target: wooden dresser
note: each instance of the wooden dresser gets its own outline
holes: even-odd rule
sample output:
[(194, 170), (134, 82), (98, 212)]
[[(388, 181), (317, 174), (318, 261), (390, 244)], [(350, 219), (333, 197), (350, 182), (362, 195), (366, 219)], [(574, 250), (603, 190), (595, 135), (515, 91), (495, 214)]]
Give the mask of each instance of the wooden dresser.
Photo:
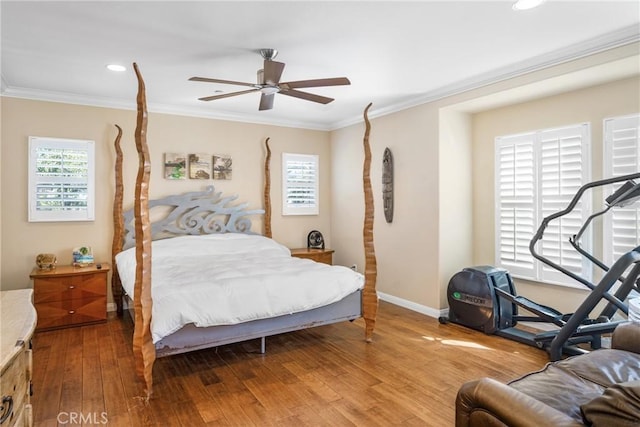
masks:
[[(103, 263), (84, 267), (64, 266), (59, 266), (52, 270), (45, 271), (34, 268), (30, 276), (34, 282), (34, 302), (38, 317), (37, 330), (42, 330), (82, 325), (92, 323), (106, 321), (107, 287), (107, 274), (110, 265)], [(100, 265), (100, 270), (96, 267)]]
[(32, 359), (31, 340), (36, 324), (36, 314), (32, 302), (33, 291), (29, 289), (0, 292), (0, 314), (1, 318), (0, 329), (0, 353), (1, 366), (0, 389), (2, 400), (0, 414), (0, 423), (2, 427), (33, 426), (32, 410), (30, 402), (32, 370)]
[(291, 250), (291, 255), (295, 257), (302, 258), (310, 259), (314, 261), (328, 264), (332, 264), (332, 255), (334, 252), (334, 250), (328, 249), (306, 248), (296, 248)]

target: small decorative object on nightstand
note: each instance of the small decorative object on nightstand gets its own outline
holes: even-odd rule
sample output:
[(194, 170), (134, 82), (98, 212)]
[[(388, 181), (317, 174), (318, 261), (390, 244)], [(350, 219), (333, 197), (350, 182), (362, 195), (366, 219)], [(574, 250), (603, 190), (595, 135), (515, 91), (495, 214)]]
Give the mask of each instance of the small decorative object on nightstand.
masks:
[(291, 255), (295, 257), (309, 259), (318, 262), (332, 265), (332, 255), (334, 250), (330, 249), (316, 248), (296, 248), (291, 250)]
[(30, 276), (34, 281), (34, 303), (38, 315), (37, 324), (37, 330), (52, 329), (106, 321), (107, 283), (107, 274), (110, 265), (103, 263), (82, 267), (70, 266), (59, 266), (53, 270), (45, 271), (35, 268)]
[(73, 265), (77, 267), (85, 267), (94, 263), (94, 259), (92, 251), (92, 248), (87, 246), (81, 246), (83, 247), (74, 248), (72, 253), (73, 259)]
[(41, 270), (50, 270), (56, 267), (57, 259), (56, 254), (46, 253), (38, 254), (36, 258), (36, 266)]

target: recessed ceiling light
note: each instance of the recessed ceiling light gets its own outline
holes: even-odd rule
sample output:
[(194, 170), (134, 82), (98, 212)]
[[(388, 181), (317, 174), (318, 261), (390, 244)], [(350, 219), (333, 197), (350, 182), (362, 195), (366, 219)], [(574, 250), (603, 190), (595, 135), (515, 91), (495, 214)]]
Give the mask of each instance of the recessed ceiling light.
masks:
[(105, 67), (111, 71), (120, 72), (126, 71), (126, 69), (124, 66), (116, 64), (110, 64)]
[(526, 10), (534, 8), (542, 4), (545, 0), (519, 0), (514, 3), (513, 8), (515, 10)]

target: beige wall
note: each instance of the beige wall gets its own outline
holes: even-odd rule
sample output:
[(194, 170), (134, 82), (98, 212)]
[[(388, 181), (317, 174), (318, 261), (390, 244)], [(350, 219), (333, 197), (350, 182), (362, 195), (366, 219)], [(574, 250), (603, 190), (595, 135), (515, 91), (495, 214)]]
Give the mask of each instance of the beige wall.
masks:
[[(380, 292), (421, 304), (438, 297), (438, 188), (437, 169), (438, 146), (437, 142), (438, 114), (420, 107), (374, 119), (370, 139), (372, 153), (371, 176), (375, 204), (374, 237), (378, 271), (377, 288)], [(364, 217), (362, 178), (364, 123), (332, 132), (333, 189), (332, 194), (332, 228), (337, 260), (346, 266), (357, 262), (359, 271), (364, 271), (364, 261), (362, 232)], [(386, 223), (382, 207), (382, 156), (386, 146), (391, 149), (394, 159), (394, 218), (391, 224)], [(437, 133), (435, 138), (426, 137), (431, 132)], [(375, 114), (375, 103), (370, 110)]]
[[(372, 181), (375, 207), (374, 236), (378, 266), (378, 290), (390, 301), (436, 316), (446, 305), (446, 289), (450, 276), (467, 265), (493, 264), (493, 148), (485, 145), (497, 132), (488, 121), (495, 114), (509, 126), (502, 132), (551, 126), (584, 120), (577, 112), (589, 105), (597, 105), (601, 117), (626, 109), (612, 100), (608, 87), (594, 87), (581, 96), (580, 90), (556, 97), (523, 103), (523, 99), (541, 98), (543, 91), (567, 92), (578, 83), (571, 73), (590, 70), (589, 78), (595, 81), (619, 60), (637, 67), (638, 43), (508, 79), (486, 86), (377, 118), (375, 99), (371, 110)], [(127, 159), (135, 156), (133, 137), (136, 112), (2, 98), (1, 245), (2, 289), (29, 287), (27, 277), (37, 253), (47, 251), (57, 252), (62, 262), (70, 262), (70, 248), (79, 244), (92, 244), (99, 258), (109, 258), (111, 239), (111, 216), (114, 122), (124, 127)], [(153, 197), (201, 189), (204, 185), (197, 181), (167, 181), (162, 178), (162, 153), (170, 151), (220, 153), (232, 155), (234, 162), (233, 181), (215, 181), (218, 190), (238, 195), (252, 207), (261, 207), (263, 140), (270, 135), (272, 150), (273, 237), (289, 246), (303, 246), (310, 229), (320, 229), (335, 252), (334, 263), (365, 269), (362, 242), (363, 213), (362, 168), (364, 123), (329, 132), (313, 131), (157, 114), (150, 114), (149, 137), (153, 164), (151, 190)], [(97, 145), (99, 186), (104, 192), (99, 196), (96, 222), (81, 224), (29, 224), (26, 220), (26, 144), (28, 135), (96, 139)], [(282, 151), (320, 154), (321, 215), (309, 217), (281, 217), (280, 212), (280, 164)], [(386, 224), (382, 210), (381, 162), (385, 146), (393, 151), (395, 166), (395, 210), (393, 223)], [(630, 85), (621, 80), (610, 87), (626, 93), (625, 102), (638, 98), (637, 82)], [(128, 200), (132, 199), (135, 165), (127, 166)], [(547, 298), (553, 300), (573, 292), (553, 289)], [(548, 113), (550, 99), (564, 100)], [(496, 110), (496, 101), (504, 106), (519, 103)], [(493, 112), (469, 114), (493, 108)]]
[[(389, 115), (377, 117), (375, 99), (371, 111), (372, 181), (376, 212), (374, 235), (378, 266), (377, 288), (385, 299), (437, 317), (439, 310), (446, 308), (446, 290), (450, 276), (468, 265), (493, 264), (493, 247), (486, 247), (487, 241), (493, 246), (493, 223), (477, 217), (487, 217), (487, 209), (492, 211), (493, 199), (483, 199), (484, 192), (493, 192), (492, 159), (493, 148), (479, 147), (476, 141), (477, 135), (471, 113), (541, 97), (551, 92), (565, 92), (591, 81), (638, 74), (638, 43), (511, 78), (480, 88), (430, 102)], [(361, 175), (363, 158), (362, 143), (364, 124), (359, 124), (331, 132), (333, 172), (332, 183), (332, 227), (337, 259), (346, 266), (356, 262), (361, 272), (363, 267), (362, 228), (363, 203)], [(395, 211), (393, 224), (386, 224), (382, 213), (381, 194), (381, 157), (386, 146), (393, 150), (395, 166)], [(516, 105), (513, 120), (521, 122), (523, 113), (534, 116), (547, 113), (540, 110), (518, 111)], [(638, 98), (638, 89), (627, 94), (627, 98)], [(618, 107), (606, 104), (600, 108), (614, 110)], [(555, 299), (559, 295), (553, 292), (547, 299)], [(584, 103), (585, 99), (574, 99), (570, 102)], [(593, 98), (588, 103), (598, 103), (600, 98)]]
[[(473, 227), (475, 231), (473, 241), (474, 263), (479, 264), (494, 264), (495, 242), (494, 205), (494, 141), (497, 136), (587, 122), (591, 123), (592, 180), (602, 179), (603, 122), (605, 118), (640, 112), (640, 78), (634, 77), (550, 97), (475, 114), (473, 118)], [(585, 291), (564, 287), (517, 281), (518, 292), (543, 304), (554, 306), (564, 312), (572, 312), (584, 297)], [(594, 253), (602, 258), (601, 222), (597, 221), (593, 223)], [(596, 209), (602, 206), (601, 192), (593, 192), (592, 200)]]
[[(125, 159), (125, 207), (131, 207), (137, 166), (134, 137), (136, 112), (132, 111), (26, 100), (2, 97), (2, 102), (1, 237), (2, 249), (0, 259), (3, 264), (1, 285), (3, 290), (30, 287), (29, 276), (37, 253), (50, 252), (57, 254), (59, 263), (70, 264), (72, 247), (82, 245), (92, 245), (96, 260), (110, 261), (112, 235), (112, 215), (115, 124), (119, 124), (124, 130), (122, 143)], [(271, 172), (273, 238), (290, 247), (306, 246), (306, 235), (312, 229), (322, 230), (331, 245), (330, 209), (331, 161), (329, 137), (327, 132), (232, 122), (172, 115), (149, 113), (148, 138), (152, 162), (150, 196), (156, 198), (170, 194), (202, 190), (213, 183), (217, 190), (229, 195), (239, 194), (238, 203), (247, 201), (250, 208), (263, 208), (264, 139), (269, 136), (272, 153)], [(29, 136), (42, 136), (87, 139), (96, 141), (96, 220), (89, 222), (28, 223), (27, 218), (27, 149)], [(281, 216), (281, 162), (282, 152), (318, 154), (320, 161), (320, 216)], [(163, 178), (163, 156), (165, 152), (228, 154), (233, 158), (233, 180), (188, 180), (170, 181)], [(256, 219), (255, 231), (262, 232), (262, 220)]]
[[(460, 112), (444, 107), (440, 112), (440, 143), (441, 147), (439, 161), (440, 168), (439, 185), (439, 208), (440, 212), (439, 223), (440, 228), (439, 249), (440, 260), (439, 267), (439, 283), (447, 284), (452, 275), (460, 270), (461, 265), (470, 266), (473, 260), (472, 239), (473, 234), (472, 223), (473, 218), (472, 191), (473, 184), (472, 175), (472, 127), (469, 114)], [(439, 308), (448, 306), (446, 292), (442, 291), (439, 296)]]

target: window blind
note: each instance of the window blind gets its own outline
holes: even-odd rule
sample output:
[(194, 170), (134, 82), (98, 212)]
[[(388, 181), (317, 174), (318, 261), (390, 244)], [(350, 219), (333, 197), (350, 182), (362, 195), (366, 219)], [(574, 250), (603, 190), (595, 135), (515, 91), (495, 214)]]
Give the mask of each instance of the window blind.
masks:
[[(640, 114), (604, 119), (604, 178), (615, 177), (640, 172)], [(615, 207), (604, 217), (603, 234), (603, 257), (606, 265), (610, 265), (622, 255), (640, 244), (640, 206), (636, 203), (625, 207)], [(624, 183), (617, 183), (604, 190), (603, 195), (605, 199)]]
[(94, 154), (93, 141), (63, 140), (51, 138), (42, 138), (30, 137), (29, 181), (29, 221), (57, 221), (90, 220), (94, 219), (94, 180), (93, 176)]
[(318, 198), (318, 155), (305, 155), (299, 154), (283, 153), (283, 215), (314, 215), (319, 213)]
[[(581, 185), (589, 179), (589, 128), (588, 123), (569, 127), (545, 130), (496, 138), (496, 264), (507, 269), (515, 276), (544, 282), (573, 284), (571, 279), (534, 259), (529, 250), (529, 244), (542, 219), (565, 208)], [(587, 278), (591, 278), (591, 269), (569, 243), (569, 238), (576, 233), (587, 216), (583, 205), (590, 206), (589, 200), (583, 199), (570, 214), (551, 222), (545, 231), (543, 241), (537, 245), (538, 252), (552, 261)], [(590, 236), (586, 232), (582, 242), (586, 248), (590, 244)]]
[(497, 178), (497, 222), (496, 226), (497, 234), (496, 248), (498, 252), (497, 257), (501, 265), (517, 275), (532, 277), (535, 273), (534, 268), (534, 259), (528, 249), (529, 242), (534, 233), (534, 227), (537, 220), (535, 205), (535, 195), (534, 142), (533, 135), (521, 135), (508, 138), (498, 138), (496, 154)]

